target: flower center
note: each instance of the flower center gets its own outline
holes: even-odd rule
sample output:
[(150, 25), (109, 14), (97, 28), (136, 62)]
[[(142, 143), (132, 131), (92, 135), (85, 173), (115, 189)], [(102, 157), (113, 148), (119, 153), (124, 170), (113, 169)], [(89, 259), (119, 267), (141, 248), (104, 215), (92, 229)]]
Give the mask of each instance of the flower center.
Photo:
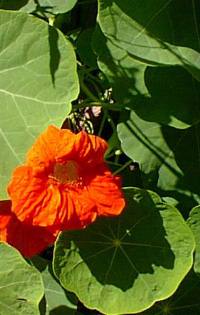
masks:
[(53, 173), (53, 177), (61, 183), (70, 183), (75, 182), (79, 180), (78, 165), (76, 162), (71, 160), (64, 164), (56, 163), (54, 167)]

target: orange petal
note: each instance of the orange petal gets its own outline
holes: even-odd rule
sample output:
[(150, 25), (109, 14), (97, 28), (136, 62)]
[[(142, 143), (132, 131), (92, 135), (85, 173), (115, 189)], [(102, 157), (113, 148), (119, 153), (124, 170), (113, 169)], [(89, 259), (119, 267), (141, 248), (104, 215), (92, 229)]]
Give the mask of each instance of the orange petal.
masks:
[(11, 211), (11, 203), (8, 199), (4, 201), (0, 201), (0, 240), (8, 243), (18, 249), (24, 256), (29, 257), (39, 253), (53, 243), (59, 231), (54, 230), (50, 231), (44, 228), (30, 226), (26, 225), (19, 221), (16, 217)]
[(84, 228), (85, 227), (96, 219), (97, 215), (96, 206), (94, 202), (89, 197), (87, 190), (82, 189), (84, 190), (77, 191), (73, 190), (66, 193), (64, 195), (67, 201), (68, 209), (68, 216), (64, 222), (63, 229), (63, 230), (76, 229)]
[(54, 163), (57, 155), (61, 156), (65, 156), (69, 154), (72, 150), (74, 141), (73, 140), (74, 134), (70, 130), (64, 129), (60, 129), (54, 126), (49, 126), (37, 139), (29, 151), (27, 155), (27, 159), (26, 161), (29, 166), (42, 167), (49, 167), (53, 163)]
[(16, 168), (13, 174), (12, 179), (8, 187), (8, 192), (11, 198), (12, 202), (12, 210), (15, 214), (19, 220), (32, 225), (44, 226), (61, 225), (66, 215), (66, 211), (63, 206), (61, 207), (62, 202), (59, 187), (49, 184), (47, 177), (35, 175), (34, 170), (30, 167), (25, 166), (21, 166)]
[(11, 245), (18, 249), (23, 255), (27, 257), (31, 257), (37, 254), (38, 254), (45, 249), (50, 245), (53, 244), (56, 238), (56, 233), (52, 233), (47, 229), (43, 227), (40, 227), (28, 225), (25, 224), (20, 222), (20, 221), (13, 217), (13, 218), (10, 222), (7, 229), (7, 237), (6, 241)]
[(75, 141), (73, 145), (73, 149), (67, 158), (70, 160), (74, 160), (78, 163), (83, 166), (83, 167), (88, 166), (88, 167), (97, 165), (103, 163), (104, 159), (104, 155), (108, 145), (105, 140), (97, 136), (87, 134), (86, 132), (82, 131), (75, 135)]
[(112, 175), (110, 171), (104, 166), (98, 169), (98, 174), (92, 178), (90, 178), (87, 188), (91, 198), (95, 201), (97, 208), (98, 215), (102, 216), (117, 215), (121, 213), (125, 206), (125, 200), (121, 188), (120, 178)]

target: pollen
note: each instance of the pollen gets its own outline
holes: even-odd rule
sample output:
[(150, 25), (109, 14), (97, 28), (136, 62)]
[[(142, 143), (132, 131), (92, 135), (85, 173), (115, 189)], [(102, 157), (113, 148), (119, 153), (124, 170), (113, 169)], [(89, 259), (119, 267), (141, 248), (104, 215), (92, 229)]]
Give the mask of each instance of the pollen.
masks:
[(71, 160), (64, 164), (57, 163), (55, 164), (52, 177), (58, 181), (63, 184), (68, 183), (74, 183), (80, 180), (78, 169), (78, 165), (75, 161)]

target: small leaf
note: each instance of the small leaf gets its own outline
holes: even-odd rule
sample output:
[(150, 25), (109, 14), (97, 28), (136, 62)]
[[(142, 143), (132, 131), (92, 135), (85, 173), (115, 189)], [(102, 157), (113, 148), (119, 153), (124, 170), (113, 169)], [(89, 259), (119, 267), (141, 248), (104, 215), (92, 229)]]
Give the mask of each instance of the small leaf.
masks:
[(192, 233), (175, 207), (162, 203), (160, 197), (154, 193), (136, 188), (125, 189), (125, 194), (127, 201), (127, 207), (121, 217), (103, 219), (84, 230), (79, 231), (65, 232), (61, 234), (56, 244), (54, 256), (54, 271), (63, 286), (68, 290), (74, 292), (85, 306), (108, 315), (137, 313), (148, 308), (155, 302), (166, 298), (173, 294), (191, 267), (193, 261), (194, 239)]
[(35, 268), (30, 266), (22, 257), (17, 250), (3, 243), (0, 243), (0, 251), (1, 255), (0, 266), (0, 314), (11, 315), (40, 315), (38, 306), (41, 299), (44, 293), (44, 290), (41, 275)]

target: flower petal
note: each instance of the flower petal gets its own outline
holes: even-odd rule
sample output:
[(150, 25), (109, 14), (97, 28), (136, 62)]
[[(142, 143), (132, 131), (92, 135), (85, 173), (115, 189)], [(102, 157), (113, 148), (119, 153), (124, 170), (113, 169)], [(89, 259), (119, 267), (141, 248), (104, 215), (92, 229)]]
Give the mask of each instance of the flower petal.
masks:
[(87, 190), (79, 190), (81, 191), (72, 190), (67, 193), (63, 194), (67, 201), (68, 214), (68, 216), (64, 222), (63, 229), (65, 230), (78, 229), (86, 227), (89, 224), (96, 220), (97, 215), (97, 211), (95, 202), (89, 198)]
[(50, 167), (53, 162), (55, 162), (56, 157), (59, 156), (65, 157), (71, 152), (73, 147), (75, 136), (70, 130), (66, 129), (60, 129), (54, 126), (49, 126), (37, 139), (27, 154), (27, 158), (26, 162), (29, 166), (40, 167), (46, 167), (46, 168)]
[(60, 192), (58, 186), (49, 184), (48, 178), (41, 176), (35, 175), (34, 170), (30, 167), (26, 166), (22, 166), (16, 168), (13, 174), (12, 179), (8, 187), (8, 192), (11, 198), (12, 202), (12, 210), (20, 221), (22, 221), (28, 224), (42, 226), (51, 226), (55, 225), (57, 226), (62, 225), (62, 223), (67, 214), (63, 204), (61, 208), (61, 201), (62, 203)]
[(89, 166), (94, 166), (103, 163), (104, 159), (104, 155), (108, 145), (105, 140), (97, 136), (87, 134), (86, 132), (82, 131), (76, 135), (75, 142), (73, 146), (73, 149), (71, 157), (70, 155), (70, 160), (74, 160), (76, 161), (85, 167), (85, 165)]
[(98, 174), (89, 180), (87, 188), (90, 196), (96, 203), (98, 215), (102, 216), (117, 215), (121, 213), (125, 206), (125, 200), (122, 193), (121, 188), (120, 178), (112, 175), (110, 171), (104, 166), (100, 166), (102, 167), (98, 169)]
[(0, 201), (0, 240), (8, 243), (18, 249), (24, 256), (29, 257), (39, 253), (46, 248), (55, 241), (56, 236), (59, 232), (55, 230), (50, 231), (44, 228), (31, 226), (24, 224), (18, 220), (15, 215), (11, 211), (11, 203), (8, 199), (4, 201)]

